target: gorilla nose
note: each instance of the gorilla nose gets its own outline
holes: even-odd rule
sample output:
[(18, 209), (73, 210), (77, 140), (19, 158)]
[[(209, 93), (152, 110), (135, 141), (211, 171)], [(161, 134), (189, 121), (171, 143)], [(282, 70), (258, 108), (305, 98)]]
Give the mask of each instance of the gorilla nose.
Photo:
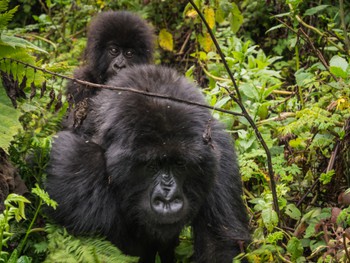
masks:
[(113, 64), (113, 70), (117, 72), (118, 72), (122, 69), (126, 67), (125, 63), (123, 61), (121, 62), (117, 62)]
[(174, 196), (176, 197), (170, 198), (159, 195), (157, 195), (152, 198), (151, 202), (151, 206), (154, 212), (155, 212), (160, 215), (172, 215), (176, 214), (182, 210), (184, 205), (183, 199), (180, 197)]

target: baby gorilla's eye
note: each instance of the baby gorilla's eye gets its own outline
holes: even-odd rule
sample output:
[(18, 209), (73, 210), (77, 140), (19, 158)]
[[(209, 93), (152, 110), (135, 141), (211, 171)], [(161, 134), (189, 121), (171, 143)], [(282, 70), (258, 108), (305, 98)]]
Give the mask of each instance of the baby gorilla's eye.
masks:
[(110, 48), (109, 51), (111, 55), (115, 56), (119, 55), (120, 51), (121, 50), (117, 47), (114, 46)]
[(124, 53), (125, 57), (130, 58), (132, 58), (135, 52), (133, 49), (127, 49)]

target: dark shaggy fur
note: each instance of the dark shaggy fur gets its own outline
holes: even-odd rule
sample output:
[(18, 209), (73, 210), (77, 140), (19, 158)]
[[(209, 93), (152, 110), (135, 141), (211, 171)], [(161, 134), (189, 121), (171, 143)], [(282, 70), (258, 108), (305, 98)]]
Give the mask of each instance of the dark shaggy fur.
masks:
[[(104, 84), (113, 74), (118, 75), (114, 72), (111, 73), (109, 69), (114, 58), (110, 54), (109, 49), (113, 46), (117, 46), (123, 50), (131, 49), (135, 52), (133, 57), (129, 59), (124, 58), (126, 62), (122, 67), (127, 67), (136, 64), (144, 64), (149, 63), (153, 60), (154, 39), (154, 35), (153, 31), (144, 20), (132, 13), (124, 11), (107, 11), (99, 14), (94, 18), (88, 28), (87, 39), (87, 46), (85, 52), (85, 64), (74, 72), (74, 78), (87, 81), (98, 84)], [(89, 87), (85, 87), (70, 80), (67, 87), (67, 93), (72, 95), (74, 102), (77, 103), (86, 98), (94, 96), (98, 89)]]
[[(179, 103), (173, 101), (144, 96), (129, 92), (103, 90), (93, 100), (91, 111), (80, 130), (80, 135), (68, 131), (60, 132), (53, 144), (46, 185), (50, 196), (58, 202), (58, 209), (52, 212), (53, 218), (74, 234), (99, 234), (105, 236), (127, 254), (141, 257), (140, 262), (154, 262), (156, 253), (160, 255), (162, 262), (174, 262), (174, 251), (181, 229), (188, 224), (193, 226), (195, 258), (196, 262), (206, 262), (229, 263), (240, 251), (239, 241), (249, 241), (249, 235), (246, 211), (241, 198), (242, 194), (241, 180), (231, 137), (225, 132), (223, 126), (213, 119), (208, 109)], [(205, 103), (200, 91), (191, 83), (171, 69), (154, 66), (140, 66), (127, 69), (116, 78), (111, 80), (108, 84), (117, 86), (128, 87), (201, 103)], [(89, 141), (82, 139), (84, 133), (88, 133)]]

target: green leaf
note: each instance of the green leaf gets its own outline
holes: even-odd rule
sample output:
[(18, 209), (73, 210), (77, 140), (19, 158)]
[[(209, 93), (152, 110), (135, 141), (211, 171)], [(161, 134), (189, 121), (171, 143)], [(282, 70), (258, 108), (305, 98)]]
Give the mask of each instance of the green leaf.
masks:
[(243, 23), (243, 16), (240, 11), (238, 7), (235, 3), (232, 3), (231, 18), (230, 24), (232, 29), (233, 33), (236, 33), (239, 29)]
[(0, 38), (0, 45), (6, 45), (10, 46), (14, 48), (19, 47), (27, 49), (27, 48), (35, 50), (40, 52), (47, 53), (49, 53), (35, 45), (24, 39), (13, 36), (2, 34)]
[(278, 24), (280, 25), (274, 26), (272, 27), (265, 32), (266, 35), (267, 33), (280, 28), (284, 28), (286, 26), (282, 24)]
[(293, 204), (288, 204), (285, 209), (285, 213), (290, 217), (293, 219), (298, 220), (301, 218), (301, 213), (299, 209)]
[(0, 148), (4, 149), (5, 152), (7, 152), (10, 145), (10, 143), (13, 138), (18, 132), (22, 127), (19, 121), (19, 118), (21, 114), (20, 111), (16, 110), (13, 106), (9, 98), (8, 98), (4, 88), (0, 81)]
[(304, 72), (303, 70), (300, 70), (295, 73), (296, 82), (299, 87), (302, 87), (311, 82), (312, 82), (314, 76), (313, 74), (308, 72)]
[(279, 231), (276, 232), (272, 233), (271, 233), (267, 235), (266, 240), (268, 243), (275, 244), (280, 241), (283, 240), (284, 235), (283, 232)]
[(339, 67), (344, 71), (346, 71), (349, 65), (349, 63), (343, 58), (337, 55), (336, 55), (332, 57), (329, 63), (331, 67)]
[(342, 68), (334, 66), (331, 66), (330, 68), (330, 72), (336, 76), (337, 77), (342, 77), (340, 78), (345, 79), (349, 76), (348, 75), (343, 69), (342, 71)]
[(300, 257), (303, 255), (303, 247), (301, 242), (302, 241), (295, 237), (292, 237), (289, 241), (287, 245), (287, 250), (291, 255), (291, 261), (294, 262)]
[(169, 51), (173, 51), (173, 38), (172, 34), (165, 29), (161, 29), (159, 35), (159, 44), (162, 49)]
[(320, 176), (320, 182), (325, 185), (326, 184), (330, 183), (331, 180), (335, 173), (335, 171), (334, 170), (330, 170), (330, 171), (326, 173), (322, 173)]
[(32, 261), (32, 259), (30, 257), (26, 256), (21, 256), (17, 261), (17, 263), (31, 263)]
[[(4, 13), (0, 14), (0, 30), (5, 29), (10, 21), (11, 21), (14, 15), (14, 14), (17, 10), (19, 6), (17, 6), (12, 9)], [(6, 11), (8, 7), (7, 2), (8, 1), (1, 1), (0, 4), (1, 2), (0, 8), (0, 12)]]
[(311, 8), (307, 9), (304, 14), (304, 16), (310, 16), (315, 14), (327, 8), (330, 5), (318, 5), (318, 6)]
[(190, 258), (193, 254), (193, 243), (191, 241), (185, 240), (180, 243), (179, 246), (177, 246), (175, 250), (175, 255), (176, 253), (177, 257), (182, 259), (185, 258)]
[(40, 197), (41, 200), (46, 204), (56, 209), (57, 205), (57, 202), (51, 199), (50, 198), (47, 192), (40, 188), (38, 184), (37, 183), (33, 189), (32, 188), (32, 193), (35, 194)]
[(348, 76), (347, 69), (349, 65), (349, 63), (343, 58), (337, 55), (336, 55), (332, 57), (330, 61), (330, 69), (331, 73), (335, 75), (336, 77), (340, 77), (344, 79), (346, 79)]
[(277, 214), (273, 209), (272, 207), (273, 206), (265, 208), (262, 212), (262, 217), (265, 227), (266, 225), (267, 230), (271, 232), (278, 223), (278, 218)]

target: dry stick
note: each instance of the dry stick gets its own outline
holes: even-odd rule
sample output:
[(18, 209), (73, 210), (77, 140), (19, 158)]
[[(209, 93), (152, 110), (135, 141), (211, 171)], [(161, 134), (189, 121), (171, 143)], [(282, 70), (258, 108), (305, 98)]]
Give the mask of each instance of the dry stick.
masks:
[(26, 63), (12, 58), (4, 58), (0, 59), (0, 63), (2, 61), (9, 60), (25, 65), (25, 66), (33, 68), (34, 70), (38, 70), (48, 74), (73, 81), (80, 84), (85, 85), (88, 87), (93, 87), (98, 88), (129, 92), (139, 94), (146, 96), (169, 100), (184, 104), (197, 106), (229, 114), (236, 116), (244, 117), (243, 113), (239, 113), (228, 110), (223, 109), (195, 102), (181, 99), (169, 96), (143, 91), (132, 88), (126, 87), (118, 87), (107, 85), (97, 84), (65, 76), (61, 74), (49, 71)]
[(276, 185), (275, 181), (271, 155), (267, 145), (257, 127), (252, 119), (248, 113), (242, 102), (242, 99), (239, 91), (238, 86), (232, 73), (225, 59), (225, 57), (211, 29), (203, 15), (199, 9), (192, 0), (189, 1), (196, 11), (205, 25), (216, 48), (220, 56), (226, 70), (234, 86), (235, 91), (238, 98), (234, 97), (234, 95), (226, 88), (225, 88), (229, 95), (232, 100), (239, 105), (243, 113), (244, 117), (249, 123), (253, 129), (259, 141), (263, 147), (266, 153), (268, 170), (270, 182), (270, 187), (273, 199), (274, 210), (275, 210), (279, 218), (281, 221), (281, 217), (278, 203), (278, 199), (276, 189)]

